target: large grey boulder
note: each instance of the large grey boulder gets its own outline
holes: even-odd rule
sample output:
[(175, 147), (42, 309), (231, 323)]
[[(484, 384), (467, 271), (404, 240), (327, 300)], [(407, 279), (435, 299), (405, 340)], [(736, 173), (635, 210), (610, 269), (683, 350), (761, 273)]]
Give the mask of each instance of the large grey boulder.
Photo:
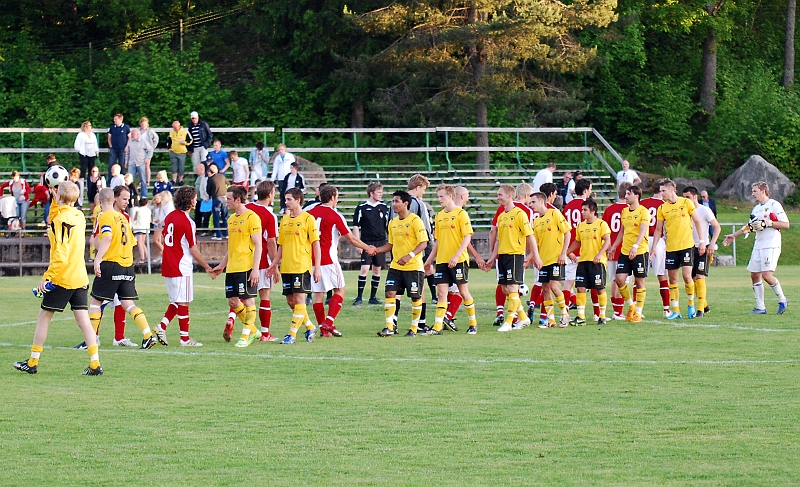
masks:
[(677, 189), (679, 193), (682, 193), (683, 189), (689, 186), (695, 187), (699, 192), (706, 191), (711, 192), (715, 186), (711, 180), (707, 179), (683, 178), (675, 178), (674, 180)]
[(753, 183), (764, 181), (768, 183), (770, 192), (770, 197), (780, 202), (784, 201), (786, 197), (794, 193), (796, 185), (774, 166), (758, 155), (752, 155), (747, 161), (730, 176), (724, 180), (714, 195), (718, 197), (747, 201), (752, 201), (751, 191)]

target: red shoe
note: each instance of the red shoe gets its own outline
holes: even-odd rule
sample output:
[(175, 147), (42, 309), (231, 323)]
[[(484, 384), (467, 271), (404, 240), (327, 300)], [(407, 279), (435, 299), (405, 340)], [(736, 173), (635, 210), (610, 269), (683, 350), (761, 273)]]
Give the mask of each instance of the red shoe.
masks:
[(320, 333), (320, 336), (324, 338), (331, 338), (334, 336), (330, 331), (326, 330), (322, 330)]
[(223, 338), (226, 342), (230, 342), (232, 334), (233, 334), (234, 330), (234, 323), (235, 323), (233, 318), (229, 318), (226, 322), (225, 327), (223, 333)]
[(343, 336), (341, 332), (334, 326), (336, 325), (332, 325), (328, 330), (334, 337), (341, 337)]
[(278, 339), (279, 338), (272, 336), (270, 332), (264, 332), (259, 340), (261, 342), (273, 341), (277, 341)]

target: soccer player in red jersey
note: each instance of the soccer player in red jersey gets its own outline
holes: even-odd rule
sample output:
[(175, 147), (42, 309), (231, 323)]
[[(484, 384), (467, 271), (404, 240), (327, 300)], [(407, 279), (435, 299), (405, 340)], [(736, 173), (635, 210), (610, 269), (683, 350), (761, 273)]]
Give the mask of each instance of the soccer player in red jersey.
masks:
[(652, 240), (655, 232), (657, 221), (656, 217), (658, 208), (664, 203), (661, 193), (661, 186), (662, 180), (659, 180), (654, 183), (653, 188), (654, 193), (652, 197), (641, 199), (640, 204), (648, 210), (651, 215), (649, 233), (652, 259), (650, 265), (653, 272), (659, 281), (660, 294), (662, 302), (663, 310), (665, 317), (670, 311), (669, 283), (665, 265), (666, 257), (666, 247), (665, 238), (661, 238), (656, 242)]
[[(576, 242), (576, 230), (579, 224), (583, 221), (582, 212), (582, 204), (591, 196), (592, 190), (592, 183), (587, 179), (581, 179), (576, 182), (574, 191), (575, 197), (568, 203), (563, 208), (562, 212), (571, 228), (571, 233), (570, 242)], [(578, 244), (577, 249), (568, 255), (568, 259), (565, 271), (565, 278), (562, 291), (568, 306), (575, 304), (575, 297), (573, 290), (580, 253), (580, 244)]]
[[(621, 222), (621, 216), (622, 210), (629, 207), (624, 197), (631, 183), (624, 182), (618, 186), (618, 197), (617, 202), (607, 207), (603, 214), (603, 219), (608, 225), (611, 231), (610, 242), (615, 242), (623, 230)], [(624, 306), (624, 299), (620, 294), (615, 280), (616, 276), (616, 269), (621, 246), (618, 246), (612, 255), (608, 255), (608, 279), (611, 283), (611, 292), (610, 297), (613, 309), (612, 319), (617, 320), (625, 320), (625, 316), (622, 313)]]
[(270, 334), (271, 315), (271, 290), (275, 282), (267, 270), (277, 255), (277, 240), (278, 224), (277, 219), (272, 210), (274, 202), (276, 185), (271, 180), (260, 182), (256, 188), (257, 202), (246, 203), (246, 208), (256, 213), (262, 221), (262, 251), (259, 269), (260, 276), (258, 285), (259, 301), (258, 313), (262, 334), (259, 341), (276, 341), (280, 339)]
[(193, 299), (193, 258), (203, 267), (206, 272), (211, 273), (211, 269), (197, 247), (195, 223), (188, 213), (196, 208), (197, 198), (196, 188), (189, 186), (181, 186), (174, 195), (174, 209), (164, 220), (163, 233), (164, 246), (161, 273), (165, 280), (170, 303), (161, 321), (155, 328), (155, 334), (161, 344), (168, 345), (166, 334), (167, 326), (177, 314), (180, 332), (180, 346), (199, 347), (203, 344), (189, 337), (190, 318), (189, 313), (189, 304)]
[[(338, 189), (331, 185), (326, 185), (319, 190), (320, 204), (307, 211), (314, 218), (319, 236), (321, 255), (321, 279), (311, 282), (311, 289), (314, 293), (313, 300), (313, 309), (322, 337), (342, 337), (341, 333), (334, 324), (335, 318), (341, 309), (345, 294), (345, 278), (338, 257), (339, 238), (343, 237), (354, 246), (361, 249), (371, 255), (377, 254), (375, 247), (364, 243), (353, 235), (348, 226), (345, 217), (336, 210), (339, 196)], [(335, 291), (329, 302), (327, 316), (324, 307), (325, 294), (331, 290)]]

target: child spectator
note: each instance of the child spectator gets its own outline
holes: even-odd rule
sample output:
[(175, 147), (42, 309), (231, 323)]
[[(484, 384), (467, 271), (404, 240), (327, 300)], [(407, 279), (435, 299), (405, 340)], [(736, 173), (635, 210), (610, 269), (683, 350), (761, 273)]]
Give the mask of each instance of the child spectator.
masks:
[(166, 170), (162, 170), (157, 173), (156, 177), (156, 181), (154, 185), (154, 196), (162, 192), (166, 191), (170, 192), (170, 194), (174, 193), (173, 184), (169, 180)]
[(231, 150), (229, 153), (231, 167), (233, 171), (233, 184), (245, 187), (247, 190), (248, 184), (249, 170), (248, 163), (245, 159), (239, 157), (238, 152)]
[(137, 241), (137, 246), (140, 258), (138, 264), (144, 264), (149, 257), (149, 249), (147, 243), (146, 237), (152, 222), (152, 211), (148, 206), (148, 202), (147, 198), (140, 198), (138, 205), (131, 210), (131, 227)]
[(169, 191), (163, 191), (154, 195), (153, 202), (152, 218), (154, 231), (154, 242), (159, 251), (159, 257), (154, 261), (160, 264), (163, 253), (163, 238), (162, 233), (164, 220), (169, 213), (175, 209), (172, 200), (172, 193)]

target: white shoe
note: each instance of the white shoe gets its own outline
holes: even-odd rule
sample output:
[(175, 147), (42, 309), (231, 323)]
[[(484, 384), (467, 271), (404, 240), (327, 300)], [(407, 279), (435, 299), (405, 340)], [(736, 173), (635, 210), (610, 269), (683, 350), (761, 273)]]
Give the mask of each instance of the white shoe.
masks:
[(614, 314), (612, 317), (613, 320), (621, 321), (625, 321), (625, 316), (623, 315), (618, 315)]
[(191, 338), (189, 340), (185, 341), (181, 340), (180, 342), (180, 346), (183, 347), (202, 347), (203, 345), (202, 343), (198, 342)]
[(514, 328), (508, 323), (504, 323), (503, 325), (499, 327), (497, 331), (500, 332), (508, 332), (512, 330)]
[(113, 340), (113, 346), (126, 347), (139, 347), (139, 345), (131, 341), (129, 338), (126, 337), (120, 340)]
[(561, 328), (565, 328), (569, 326), (570, 318), (569, 314), (565, 314), (561, 316), (560, 325)]
[(531, 323), (530, 317), (525, 319), (526, 320), (518, 321), (514, 329), (518, 329), (517, 326), (521, 327), (520, 328), (529, 326)]
[(596, 322), (598, 321), (599, 317), (599, 315), (594, 314), (593, 317), (593, 321)]

